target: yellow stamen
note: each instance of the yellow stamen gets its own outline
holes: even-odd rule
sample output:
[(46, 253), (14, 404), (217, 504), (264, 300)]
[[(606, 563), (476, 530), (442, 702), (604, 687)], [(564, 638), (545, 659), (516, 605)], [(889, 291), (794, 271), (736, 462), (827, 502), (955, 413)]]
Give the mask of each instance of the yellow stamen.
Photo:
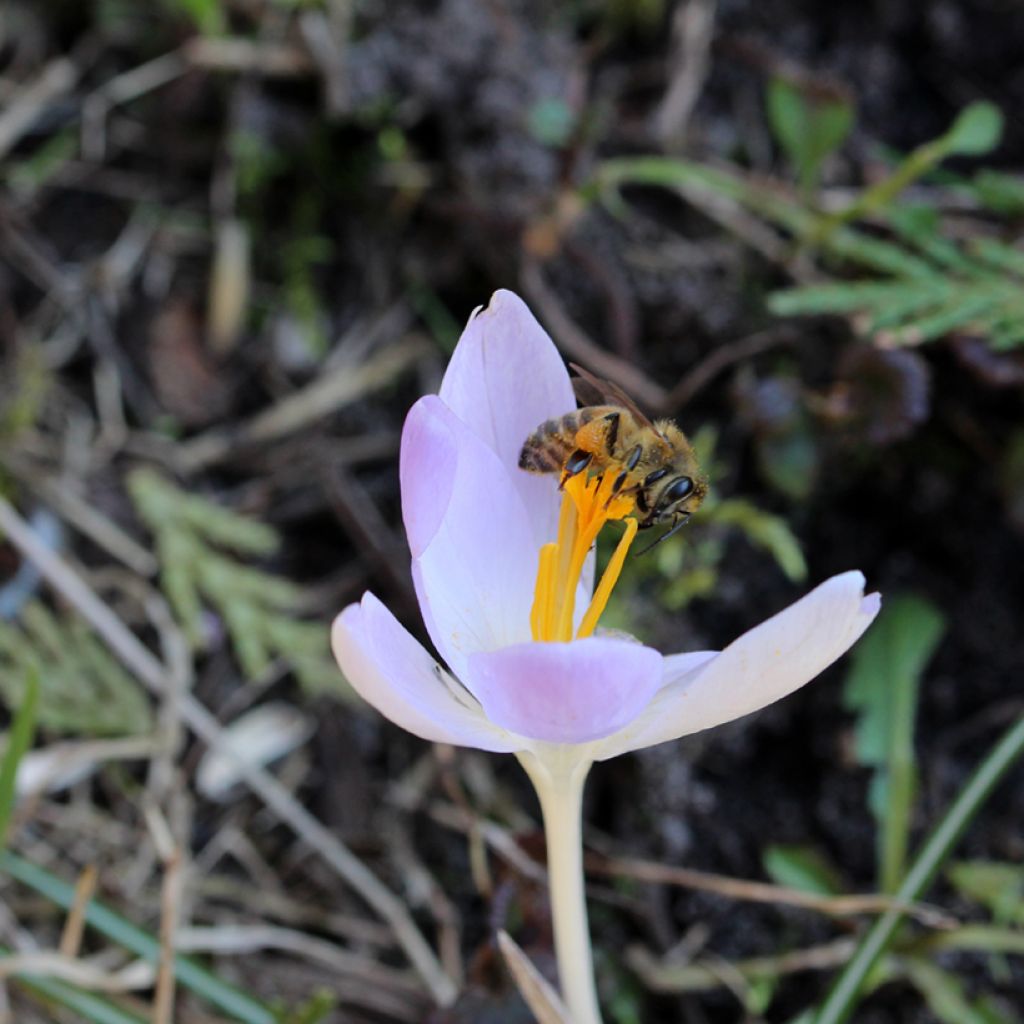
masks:
[(579, 474), (565, 481), (557, 542), (544, 545), (540, 552), (534, 601), (531, 613), (531, 629), (534, 640), (550, 642), (565, 642), (572, 639), (576, 596), (586, 558), (600, 531), (609, 519), (625, 520), (626, 529), (584, 616), (577, 634), (580, 638), (592, 635), (622, 569), (626, 555), (638, 528), (636, 518), (626, 518), (635, 508), (635, 497), (614, 492), (614, 476), (588, 478), (586, 474)]
[(551, 542), (541, 547), (534, 602), (531, 612), (531, 628), (533, 636), (536, 640), (542, 636), (552, 615), (552, 605), (555, 599), (557, 578), (556, 565), (558, 558), (558, 544)]
[(607, 567), (595, 591), (590, 605), (582, 620), (577, 633), (577, 638), (584, 638), (592, 635), (600, 617), (604, 611), (612, 591), (621, 573), (627, 552), (635, 537), (638, 529), (638, 521), (631, 517), (625, 520), (626, 528)]
[[(573, 497), (567, 488), (563, 496), (560, 514), (558, 536), (556, 544), (558, 551), (555, 581), (565, 581), (570, 577), (572, 556), (578, 537), (579, 528), (577, 511)], [(567, 596), (564, 587), (554, 582), (554, 595), (546, 623), (547, 639), (554, 639), (555, 625), (561, 620), (562, 608)]]

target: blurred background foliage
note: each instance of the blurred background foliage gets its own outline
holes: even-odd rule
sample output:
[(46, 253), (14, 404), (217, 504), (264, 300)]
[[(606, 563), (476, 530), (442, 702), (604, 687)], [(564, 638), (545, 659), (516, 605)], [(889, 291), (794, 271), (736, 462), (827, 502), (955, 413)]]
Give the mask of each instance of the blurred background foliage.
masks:
[[(400, 522), (396, 459), (403, 414), (418, 395), (435, 388), (468, 313), (499, 286), (520, 291), (568, 358), (616, 381), (650, 412), (675, 417), (699, 449), (713, 492), (685, 532), (630, 562), (606, 621), (666, 649), (715, 648), (831, 573), (857, 567), (887, 596), (883, 613), (846, 668), (755, 720), (607, 766), (592, 783), (594, 852), (773, 882), (827, 903), (748, 902), (687, 884), (651, 886), (624, 868), (593, 912), (609, 1020), (806, 1022), (869, 929), (846, 895), (898, 893), (927, 855), (942, 872), (928, 911), (899, 924), (861, 987), (858, 1022), (1010, 1024), (1021, 1019), (1024, 890), (1021, 786), (1002, 789), (955, 853), (923, 843), (1003, 727), (1020, 716), (1024, 596), (1024, 248), (1022, 10), (973, 0), (810, 6), (790, 0), (494, 0), (95, 0), (9, 3), (0, 13), (0, 496), (22, 512), (46, 549), (83, 577), (114, 616), (173, 667), (191, 698), (390, 883), (438, 936), (464, 994), (454, 1008), (435, 1012), (361, 903), (295, 845), (255, 796), (202, 785), (208, 752), (64, 598), (13, 543), (0, 543), (0, 834), (9, 836), (0, 875), (21, 927), (0, 916), (0, 947), (57, 943), (78, 872), (102, 865), (108, 904), (88, 925), (113, 961), (158, 959), (163, 858), (153, 807), (168, 818), (180, 854), (212, 874), (185, 902), (187, 926), (274, 927), (273, 941), (178, 968), (184, 1011), (255, 1021), (526, 1020), (489, 943), (493, 926), (507, 927), (542, 966), (550, 952), (543, 900), (530, 876), (484, 851), (485, 825), (536, 854), (515, 769), (466, 754), (432, 756), (351, 700), (328, 655), (329, 618), (369, 586), (422, 638)], [(19, 1020), (139, 1020), (139, 1002), (71, 980), (23, 974), (10, 988)], [(441, 823), (469, 813), (469, 841)]]

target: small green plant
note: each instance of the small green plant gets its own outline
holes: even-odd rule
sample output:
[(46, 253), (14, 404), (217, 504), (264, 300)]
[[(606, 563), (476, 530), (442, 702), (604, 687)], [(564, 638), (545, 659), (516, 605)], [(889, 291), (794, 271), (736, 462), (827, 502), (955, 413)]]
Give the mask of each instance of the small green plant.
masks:
[(855, 113), (852, 101), (843, 91), (821, 84), (800, 82), (778, 75), (768, 85), (766, 100), (769, 123), (776, 138), (797, 173), (800, 186), (809, 197), (817, 187), (823, 162), (843, 143), (853, 126)]
[(169, 6), (175, 9), (192, 21), (198, 30), (205, 35), (218, 35), (224, 32), (226, 25), (226, 15), (223, 0), (167, 0)]
[(769, 307), (778, 315), (809, 315), (827, 313), (855, 314), (860, 331), (870, 336), (883, 336), (893, 344), (915, 345), (934, 340), (962, 328), (982, 333), (994, 350), (1005, 350), (1024, 344), (1024, 251), (992, 238), (976, 238), (957, 243), (941, 237), (937, 214), (927, 206), (889, 211), (888, 224), (905, 247), (901, 255), (897, 242), (891, 243), (899, 268), (883, 279), (840, 281), (779, 291), (770, 298)]
[(188, 639), (196, 650), (206, 645), (203, 626), (204, 605), (213, 609), (223, 621), (242, 670), (251, 679), (265, 672), (277, 656), (286, 660), (303, 686), (311, 692), (343, 693), (340, 677), (329, 655), (326, 626), (299, 618), (300, 593), (292, 583), (246, 564), (244, 559), (265, 558), (276, 551), (280, 539), (271, 527), (235, 513), (207, 499), (185, 493), (159, 474), (149, 469), (139, 469), (129, 475), (128, 488), (140, 515), (154, 536), (161, 569), (161, 584)]
[[(783, 290), (769, 297), (769, 309), (780, 315), (835, 313), (856, 314), (855, 320), (867, 335), (883, 334), (890, 343), (921, 344), (962, 328), (976, 331), (998, 350), (1024, 345), (1024, 251), (995, 237), (974, 238), (966, 243), (946, 236), (936, 209), (899, 201), (906, 187), (934, 172), (941, 162), (953, 156), (978, 156), (993, 150), (1001, 138), (1002, 115), (991, 103), (975, 103), (964, 109), (944, 135), (915, 149), (884, 179), (866, 189), (842, 209), (824, 215), (811, 198), (799, 198), (781, 186), (749, 178), (738, 170), (661, 157), (630, 157), (605, 162), (584, 194), (599, 194), (613, 211), (621, 209), (620, 187), (627, 184), (648, 184), (677, 190), (692, 202), (715, 198), (744, 208), (789, 237), (792, 249), (779, 237), (779, 252), (811, 254), (835, 280)], [(1016, 179), (996, 178), (1004, 204), (1016, 212), (1012, 202), (1023, 194)], [(978, 172), (973, 189), (993, 193), (992, 173)], [(889, 238), (852, 224), (867, 218), (888, 228)]]
[(994, 919), (1001, 924), (1013, 924), (1024, 928), (1024, 865), (1003, 862), (974, 860), (954, 863), (947, 872), (949, 879), (962, 895), (985, 906)]
[(878, 827), (879, 883), (883, 892), (895, 892), (904, 873), (917, 780), (913, 742), (920, 679), (944, 632), (944, 618), (929, 602), (917, 597), (899, 596), (887, 601), (873, 628), (853, 653), (852, 666), (844, 687), (844, 701), (848, 709), (857, 712), (855, 755), (860, 763), (874, 770), (869, 802)]
[(87, 624), (75, 616), (56, 615), (39, 602), (31, 601), (23, 608), (16, 623), (0, 621), (0, 698), (9, 708), (16, 709), (27, 699), (30, 678), (34, 675), (39, 681), (37, 723), (40, 728), (55, 732), (79, 735), (135, 735), (149, 732), (153, 724), (149, 699), (135, 681), (112, 657)]

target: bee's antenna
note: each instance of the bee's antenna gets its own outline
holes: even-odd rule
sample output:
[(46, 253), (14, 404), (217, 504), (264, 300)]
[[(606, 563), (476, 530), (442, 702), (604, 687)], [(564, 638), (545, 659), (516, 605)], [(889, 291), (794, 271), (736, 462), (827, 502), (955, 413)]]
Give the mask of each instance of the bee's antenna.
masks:
[(679, 520), (668, 530), (647, 547), (640, 551), (635, 553), (636, 557), (646, 554), (657, 546), (677, 533), (689, 520), (690, 514), (688, 513)]

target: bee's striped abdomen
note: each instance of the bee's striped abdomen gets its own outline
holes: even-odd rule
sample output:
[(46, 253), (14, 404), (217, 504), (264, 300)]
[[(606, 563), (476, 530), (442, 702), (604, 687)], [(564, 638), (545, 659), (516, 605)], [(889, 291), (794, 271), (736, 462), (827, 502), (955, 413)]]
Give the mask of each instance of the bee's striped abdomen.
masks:
[(605, 411), (605, 407), (585, 407), (570, 412), (559, 418), (550, 419), (541, 424), (527, 439), (521, 449), (518, 466), (524, 470), (537, 473), (556, 473), (562, 471), (568, 458), (576, 448), (575, 437), (580, 428)]

